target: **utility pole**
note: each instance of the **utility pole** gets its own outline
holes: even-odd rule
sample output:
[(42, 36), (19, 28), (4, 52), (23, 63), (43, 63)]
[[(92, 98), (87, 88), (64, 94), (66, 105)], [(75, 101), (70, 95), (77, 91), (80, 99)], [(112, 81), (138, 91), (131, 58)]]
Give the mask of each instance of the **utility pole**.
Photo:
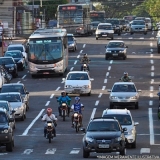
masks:
[(34, 0), (32, 0), (32, 21), (34, 25)]

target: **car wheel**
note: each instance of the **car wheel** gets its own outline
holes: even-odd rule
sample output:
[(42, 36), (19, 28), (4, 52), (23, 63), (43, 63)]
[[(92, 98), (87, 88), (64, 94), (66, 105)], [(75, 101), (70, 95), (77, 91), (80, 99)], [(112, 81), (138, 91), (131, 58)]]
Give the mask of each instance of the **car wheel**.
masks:
[(106, 54), (105, 56), (105, 60), (108, 60), (108, 58)]
[(14, 143), (13, 140), (11, 142), (6, 144), (6, 151), (12, 152), (13, 150)]
[(133, 35), (133, 32), (130, 32), (131, 35)]
[(110, 105), (110, 109), (113, 109), (114, 106), (111, 102)]
[(160, 53), (160, 48), (158, 48), (158, 53)]
[(126, 60), (126, 56), (125, 57), (124, 55), (123, 60)]
[(135, 109), (138, 109), (139, 107), (138, 101), (135, 105)]
[(21, 118), (21, 121), (24, 121), (25, 117), (24, 112)]
[(88, 96), (91, 96), (91, 90), (88, 94)]
[(115, 38), (111, 37), (111, 41), (112, 40)]
[(29, 109), (29, 105), (27, 103), (26, 105), (26, 111), (30, 110)]
[(16, 127), (16, 123), (14, 119), (14, 124), (13, 129), (17, 128)]
[(90, 156), (90, 152), (88, 152), (83, 149), (83, 158), (88, 158)]
[(136, 138), (134, 142), (134, 143), (131, 144), (132, 149), (133, 148), (136, 148)]
[(98, 37), (96, 37), (96, 40), (98, 40)]
[(125, 155), (126, 149), (125, 148), (121, 151), (120, 151), (119, 155)]
[(22, 66), (21, 71), (25, 70), (24, 69), (24, 66)]
[(31, 75), (32, 78), (36, 78), (36, 75)]
[(77, 51), (76, 50), (76, 47), (74, 47), (73, 52)]

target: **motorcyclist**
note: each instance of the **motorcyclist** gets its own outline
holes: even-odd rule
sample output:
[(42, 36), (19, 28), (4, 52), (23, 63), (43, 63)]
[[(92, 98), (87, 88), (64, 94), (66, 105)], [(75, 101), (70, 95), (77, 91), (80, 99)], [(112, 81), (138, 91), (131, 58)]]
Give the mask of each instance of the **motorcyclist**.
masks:
[(81, 64), (82, 62), (81, 69), (82, 72), (83, 68), (83, 64), (85, 63), (87, 65), (88, 71), (90, 70), (89, 67), (90, 60), (87, 55), (86, 52), (81, 59)]
[(61, 109), (62, 103), (66, 103), (68, 108), (68, 116), (70, 112), (70, 107), (69, 107), (71, 99), (66, 93), (67, 92), (63, 91), (62, 90), (61, 95), (62, 96), (58, 97), (57, 102), (59, 102), (59, 108), (58, 106), (59, 116), (63, 116), (61, 114)]
[(52, 113), (52, 109), (51, 108), (47, 108), (46, 110), (46, 114), (41, 117), (42, 119), (41, 120), (46, 122), (44, 128), (44, 137), (46, 137), (47, 131), (47, 121), (52, 121), (53, 123), (52, 124), (53, 129), (54, 128), (52, 132), (52, 133), (54, 136), (55, 138), (56, 136), (56, 130), (55, 129), (57, 120), (58, 120), (54, 114)]
[(82, 110), (84, 110), (84, 106), (81, 102), (80, 104), (80, 97), (75, 97), (75, 103), (71, 106), (71, 110), (73, 110), (72, 119), (71, 118), (72, 122), (72, 128), (74, 125), (73, 123), (74, 119), (74, 114), (75, 112), (79, 114), (79, 120), (81, 127), (82, 125)]
[(124, 82), (131, 82), (132, 81), (129, 77), (127, 72), (124, 72), (124, 76), (122, 76), (120, 80)]

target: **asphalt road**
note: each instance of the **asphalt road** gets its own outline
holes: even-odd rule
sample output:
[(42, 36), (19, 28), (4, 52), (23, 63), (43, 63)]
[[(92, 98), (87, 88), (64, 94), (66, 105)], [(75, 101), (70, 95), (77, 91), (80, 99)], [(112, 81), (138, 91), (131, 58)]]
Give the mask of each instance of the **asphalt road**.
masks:
[[(113, 157), (116, 159), (120, 158), (123, 159), (148, 159), (160, 159), (160, 122), (157, 117), (158, 99), (157, 93), (158, 91), (160, 74), (159, 69), (160, 65), (159, 60), (159, 55), (156, 48), (156, 37), (154, 32), (151, 32), (146, 35), (140, 34), (136, 34), (132, 35), (128, 34), (124, 34), (120, 36), (115, 35), (115, 39), (123, 40), (128, 47), (128, 55), (126, 60), (105, 60), (105, 46), (109, 40), (103, 39), (96, 40), (95, 36), (87, 37), (77, 37), (78, 49), (76, 52), (69, 52), (69, 63), (68, 70), (80, 70), (79, 56), (86, 52), (91, 60), (90, 67), (90, 77), (95, 79), (92, 82), (92, 92), (91, 96), (81, 96), (81, 101), (85, 107), (83, 114), (83, 126), (86, 127), (91, 117), (101, 116), (104, 109), (109, 108), (109, 94), (106, 89), (111, 89), (114, 82), (118, 81), (123, 74), (124, 71), (128, 72), (138, 89), (142, 90), (139, 102), (139, 109), (135, 111), (134, 107), (128, 107), (132, 114), (134, 121), (140, 123), (137, 127), (137, 146), (135, 150), (127, 146), (125, 157)], [(14, 133), (15, 143), (14, 152), (6, 152), (4, 147), (0, 147), (0, 159), (11, 160), (27, 160), (31, 158), (35, 160), (49, 160), (53, 159), (60, 160), (83, 159), (82, 144), (83, 133), (81, 131), (78, 133), (73, 129), (71, 127), (71, 118), (67, 118), (65, 122), (63, 121), (61, 117), (58, 117), (57, 136), (49, 145), (48, 141), (43, 136), (43, 122), (41, 122), (40, 115), (45, 113), (45, 109), (49, 106), (53, 108), (54, 113), (58, 115), (58, 104), (55, 97), (59, 96), (64, 87), (64, 83), (61, 82), (63, 77), (53, 76), (49, 76), (39, 77), (32, 79), (27, 70), (20, 72), (18, 78), (12, 80), (12, 82), (19, 82), (24, 83), (30, 94), (30, 109), (27, 113), (27, 118), (23, 121), (16, 121), (16, 128)], [(112, 155), (116, 156), (116, 153), (102, 154), (91, 153), (91, 156), (87, 159), (106, 159), (108, 158), (113, 159)], [(72, 104), (74, 101), (74, 95), (72, 98)]]

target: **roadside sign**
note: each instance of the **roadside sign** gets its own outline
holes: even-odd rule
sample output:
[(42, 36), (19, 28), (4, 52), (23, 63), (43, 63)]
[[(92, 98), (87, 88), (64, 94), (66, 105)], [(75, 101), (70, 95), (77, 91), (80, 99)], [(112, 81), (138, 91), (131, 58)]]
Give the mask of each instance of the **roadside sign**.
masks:
[(8, 7), (8, 11), (14, 11), (14, 7)]

